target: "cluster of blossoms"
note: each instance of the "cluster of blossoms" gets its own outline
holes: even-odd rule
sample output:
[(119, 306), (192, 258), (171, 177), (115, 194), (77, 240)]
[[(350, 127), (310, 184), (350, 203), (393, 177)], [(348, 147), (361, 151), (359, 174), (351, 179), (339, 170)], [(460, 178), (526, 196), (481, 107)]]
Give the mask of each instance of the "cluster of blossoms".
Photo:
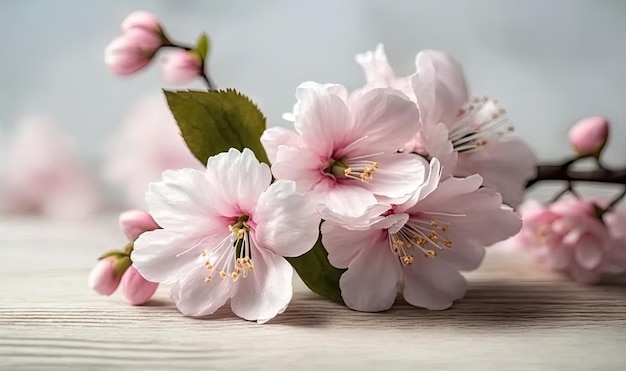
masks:
[[(534, 153), (521, 141), (508, 135), (514, 130), (499, 102), (487, 97), (471, 97), (460, 65), (446, 53), (428, 50), (417, 53), (415, 74), (397, 78), (389, 65), (382, 46), (375, 50), (355, 57), (365, 72), (366, 85), (351, 92), (341, 85), (306, 82), (297, 87), (295, 106), (284, 117), (293, 123), (293, 129), (276, 127), (265, 130), (260, 139), (270, 164), (260, 162), (250, 149), (231, 149), (208, 158), (205, 170), (187, 169), (164, 171), (161, 181), (149, 184), (146, 199), (154, 228), (143, 228), (134, 242), (130, 257), (134, 268), (148, 281), (173, 285), (170, 296), (185, 316), (208, 316), (229, 302), (233, 313), (247, 320), (266, 322), (284, 311), (292, 298), (292, 268), (287, 259), (306, 254), (320, 241), (332, 266), (343, 271), (338, 283), (343, 303), (358, 311), (385, 311), (392, 306), (400, 290), (408, 304), (433, 310), (444, 310), (466, 294), (467, 284), (461, 272), (476, 269), (483, 260), (486, 247), (515, 235), (522, 229), (522, 218), (512, 209), (520, 204), (528, 181), (536, 176), (537, 167)], [(580, 201), (576, 205), (558, 209), (557, 203), (532, 218), (525, 230), (535, 227), (535, 232), (520, 235), (528, 241), (534, 236), (542, 241), (541, 257), (562, 268), (574, 260), (578, 275), (582, 270), (619, 271), (604, 256), (617, 256), (624, 261), (624, 249), (605, 248), (616, 241), (625, 246), (623, 232), (613, 226), (604, 236), (593, 204)], [(145, 22), (140, 27), (166, 39), (158, 23)], [(608, 225), (624, 224), (607, 213), (604, 220)], [(567, 245), (568, 252), (558, 255), (554, 252)], [(547, 219), (552, 227), (548, 232), (543, 225)], [(574, 225), (583, 218), (584, 229)], [(562, 210), (574, 210), (572, 217)], [(594, 142), (594, 152), (602, 151)]]

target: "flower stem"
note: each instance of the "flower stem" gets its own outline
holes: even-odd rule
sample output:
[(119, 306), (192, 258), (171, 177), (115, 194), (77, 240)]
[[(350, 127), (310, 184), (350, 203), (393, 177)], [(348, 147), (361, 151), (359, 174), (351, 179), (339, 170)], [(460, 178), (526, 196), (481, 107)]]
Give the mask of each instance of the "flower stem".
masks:
[(601, 168), (587, 171), (579, 171), (569, 170), (568, 167), (573, 163), (571, 160), (561, 164), (542, 164), (537, 167), (537, 176), (526, 183), (526, 188), (529, 188), (535, 184), (542, 181), (557, 180), (572, 182), (591, 182), (602, 183), (621, 184), (626, 185), (626, 167), (618, 169)]

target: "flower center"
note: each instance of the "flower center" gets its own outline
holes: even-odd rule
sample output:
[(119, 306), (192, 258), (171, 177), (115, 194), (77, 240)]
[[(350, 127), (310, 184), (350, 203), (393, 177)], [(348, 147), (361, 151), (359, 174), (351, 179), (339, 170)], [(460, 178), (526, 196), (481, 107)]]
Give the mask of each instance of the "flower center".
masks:
[(452, 248), (452, 242), (447, 236), (451, 223), (442, 221), (440, 216), (457, 216), (457, 215), (438, 213), (425, 213), (421, 217), (411, 217), (396, 233), (389, 233), (389, 242), (392, 252), (397, 255), (400, 261), (404, 265), (410, 265), (414, 259), (413, 251), (417, 250), (427, 258), (435, 258), (437, 255), (437, 250), (448, 249)]
[(205, 282), (211, 282), (213, 278), (213, 273), (217, 271), (222, 279), (231, 278), (234, 282), (241, 276), (245, 279), (254, 268), (251, 255), (251, 245), (249, 233), (250, 229), (246, 223), (249, 218), (246, 214), (238, 218), (237, 223), (229, 226), (229, 235), (217, 245), (213, 252), (203, 251), (200, 255), (200, 259), (210, 273), (205, 278)]
[(457, 120), (450, 128), (449, 136), (454, 148), (458, 152), (466, 152), (476, 150), (484, 147), (490, 142), (496, 140), (513, 131), (514, 127), (511, 125), (506, 116), (506, 111), (500, 107), (497, 101), (486, 97), (475, 97), (460, 109), (457, 115)]
[(379, 162), (371, 161), (366, 158), (370, 156), (364, 156), (350, 159), (342, 158), (337, 160), (331, 159), (329, 166), (323, 172), (329, 173), (340, 179), (345, 178), (359, 180), (363, 182), (371, 180), (375, 171), (379, 168)]

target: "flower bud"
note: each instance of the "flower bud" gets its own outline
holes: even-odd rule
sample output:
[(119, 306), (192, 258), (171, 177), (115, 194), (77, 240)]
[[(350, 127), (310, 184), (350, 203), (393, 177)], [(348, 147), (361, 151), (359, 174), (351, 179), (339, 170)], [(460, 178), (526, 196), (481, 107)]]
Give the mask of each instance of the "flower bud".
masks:
[(123, 21), (121, 25), (122, 30), (125, 32), (131, 29), (138, 28), (142, 28), (153, 32), (159, 34), (163, 33), (160, 24), (160, 23), (156, 16), (148, 12), (144, 11), (135, 11), (127, 16)]
[(201, 59), (196, 55), (186, 51), (179, 50), (171, 53), (164, 58), (161, 66), (162, 70), (163, 78), (170, 83), (177, 84), (182, 84), (186, 83), (202, 74), (202, 68), (203, 64)]
[(140, 48), (138, 43), (134, 40), (126, 35), (115, 38), (105, 49), (105, 63), (112, 73), (119, 75), (131, 75), (143, 69), (150, 63), (153, 53), (148, 53)]
[(600, 117), (588, 117), (576, 123), (569, 131), (569, 139), (575, 150), (580, 156), (592, 155), (590, 156), (598, 157), (603, 149), (607, 141), (609, 133), (609, 124), (606, 118)]
[(107, 296), (112, 294), (117, 288), (120, 283), (121, 275), (116, 275), (114, 268), (117, 259), (113, 257), (105, 258), (98, 261), (91, 271), (88, 278), (88, 286), (99, 294)]
[(154, 220), (150, 214), (140, 210), (129, 210), (120, 214), (119, 219), (119, 226), (131, 242), (137, 239), (141, 233), (161, 228)]
[(148, 281), (138, 272), (134, 266), (130, 266), (121, 279), (122, 290), (128, 302), (132, 305), (143, 305), (151, 299), (158, 287), (158, 283)]

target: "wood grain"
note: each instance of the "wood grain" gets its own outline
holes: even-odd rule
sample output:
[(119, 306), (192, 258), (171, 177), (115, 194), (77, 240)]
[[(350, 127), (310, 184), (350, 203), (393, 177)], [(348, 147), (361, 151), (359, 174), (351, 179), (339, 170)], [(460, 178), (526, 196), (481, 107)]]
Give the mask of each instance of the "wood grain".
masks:
[(286, 312), (268, 324), (260, 325), (235, 318), (225, 307), (208, 320), (183, 318), (169, 301), (166, 287), (161, 287), (155, 299), (146, 307), (131, 307), (117, 294), (110, 297), (99, 297), (86, 288), (86, 275), (99, 251), (123, 245), (124, 241), (112, 215), (88, 220), (59, 222), (28, 218), (4, 218), (0, 223), (0, 370), (97, 370), (101, 369), (208, 370), (299, 370), (334, 369), (349, 370), (386, 369), (462, 370), (626, 370), (626, 286), (618, 282), (600, 286), (585, 286), (572, 283), (557, 275), (540, 270), (525, 259), (496, 249), (491, 251), (481, 269), (469, 275), (470, 287), (466, 298), (447, 311), (433, 312), (414, 308), (399, 300), (393, 309), (384, 313), (358, 313), (309, 293), (300, 281), (296, 281), (294, 299)]

